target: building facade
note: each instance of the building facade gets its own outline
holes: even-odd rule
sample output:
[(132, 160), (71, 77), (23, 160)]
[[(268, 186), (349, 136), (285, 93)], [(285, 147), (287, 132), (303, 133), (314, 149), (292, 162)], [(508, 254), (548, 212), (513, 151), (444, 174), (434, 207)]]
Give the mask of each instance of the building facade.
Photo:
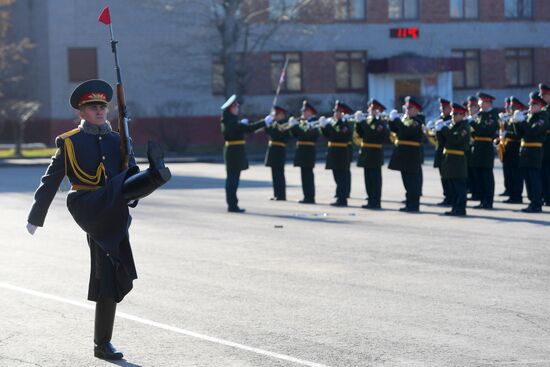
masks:
[[(297, 114), (302, 99), (306, 98), (328, 114), (334, 101), (340, 98), (356, 109), (364, 109), (369, 98), (374, 97), (390, 108), (399, 108), (405, 95), (414, 95), (423, 100), (428, 118), (437, 115), (437, 97), (460, 101), (480, 90), (493, 94), (500, 106), (505, 96), (514, 95), (527, 102), (528, 93), (540, 82), (550, 83), (550, 0), (331, 0), (253, 0), (240, 17), (253, 13), (254, 31), (269, 35), (261, 47), (245, 55), (247, 68), (244, 112), (259, 116), (268, 114), (283, 65), (288, 58), (288, 67), (279, 102)], [(108, 1), (104, 4), (82, 0), (19, 0), (15, 4), (13, 37), (29, 36), (36, 46), (30, 53), (24, 86), (26, 95), (40, 101), (42, 106), (25, 140), (50, 142), (56, 134), (74, 125), (75, 113), (68, 105), (68, 96), (80, 81), (92, 78), (102, 78), (114, 83), (115, 77), (107, 27), (97, 22), (97, 16), (105, 4), (110, 6), (120, 52), (129, 109), (134, 118), (132, 126), (137, 144), (143, 144), (148, 136), (163, 140), (171, 150), (190, 151), (197, 146), (215, 145), (222, 141), (219, 126), (219, 107), (224, 101), (223, 65), (220, 61), (219, 35), (212, 21), (210, 6), (196, 1), (129, 0)]]

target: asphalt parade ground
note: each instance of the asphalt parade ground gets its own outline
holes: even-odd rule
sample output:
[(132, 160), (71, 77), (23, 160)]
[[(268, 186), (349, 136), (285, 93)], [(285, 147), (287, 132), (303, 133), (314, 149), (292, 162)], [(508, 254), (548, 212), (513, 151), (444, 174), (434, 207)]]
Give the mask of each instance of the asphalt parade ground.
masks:
[[(436, 170), (427, 162), (424, 167), (424, 192), (420, 215), (397, 212), (405, 195), (399, 174), (383, 168), (383, 208), (380, 212), (361, 209), (365, 196), (361, 169), (354, 167), (350, 208), (331, 208), (335, 188), (331, 173), (320, 164), (316, 167), (317, 205), (301, 205), (299, 170), (287, 165), (288, 202), (272, 202), (270, 170), (258, 164), (242, 174), (238, 203), (248, 211), (244, 214), (227, 214), (224, 196), (224, 167), (220, 164), (192, 163), (171, 165), (173, 180), (132, 209), (131, 240), (139, 277), (127, 298), (119, 305), (112, 342), (125, 353), (125, 360), (113, 364), (123, 366), (315, 366), (550, 366), (550, 208), (540, 215), (519, 212), (525, 205), (504, 205), (497, 196), (494, 211), (474, 210), (469, 202), (467, 218), (446, 217), (436, 203), (441, 201), (441, 187)], [(57, 193), (44, 226), (31, 237), (24, 228), (33, 193), (46, 167), (0, 167), (0, 366), (113, 366), (93, 357), (93, 303), (86, 300), (90, 261), (84, 233), (75, 224), (65, 206), (66, 192)], [(502, 170), (496, 167), (497, 193), (502, 191)]]

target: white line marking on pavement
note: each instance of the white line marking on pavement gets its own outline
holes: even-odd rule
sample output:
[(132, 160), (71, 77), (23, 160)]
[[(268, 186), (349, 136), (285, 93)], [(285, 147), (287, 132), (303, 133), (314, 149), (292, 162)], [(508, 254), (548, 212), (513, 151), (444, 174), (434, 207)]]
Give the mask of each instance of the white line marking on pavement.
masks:
[[(329, 367), (326, 365), (317, 363), (292, 357), (287, 355), (269, 351), (253, 347), (206, 335), (153, 321), (121, 312), (117, 312), (116, 316), (120, 318), (131, 320), (142, 324), (181, 334), (210, 342), (235, 348), (277, 359), (295, 363), (301, 365), (311, 367)], [(95, 306), (91, 304), (75, 301), (65, 298), (36, 291), (12, 285), (4, 282), (0, 282), (0, 288), (6, 289), (42, 298), (68, 304), (82, 308), (94, 310)]]

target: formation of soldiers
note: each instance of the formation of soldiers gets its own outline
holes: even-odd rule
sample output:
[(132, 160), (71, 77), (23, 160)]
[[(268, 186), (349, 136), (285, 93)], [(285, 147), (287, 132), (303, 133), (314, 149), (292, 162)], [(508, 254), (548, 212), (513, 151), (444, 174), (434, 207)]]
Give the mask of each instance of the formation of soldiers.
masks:
[(438, 120), (425, 122), (421, 104), (411, 96), (406, 97), (402, 115), (396, 109), (387, 114), (385, 106), (375, 99), (369, 100), (367, 112), (355, 111), (342, 101), (336, 101), (331, 117), (319, 116), (315, 107), (307, 101), (303, 101), (300, 118), (289, 116), (289, 112), (281, 106), (274, 106), (270, 114), (263, 119), (254, 123), (239, 118), (239, 105), (234, 95), (223, 104), (222, 131), (225, 140), (224, 155), (227, 170), (226, 195), (229, 212), (245, 212), (238, 206), (237, 191), (241, 171), (248, 168), (245, 147), (245, 134), (263, 128), (270, 138), (264, 164), (272, 169), (274, 196), (271, 200), (286, 200), (285, 165), (287, 144), (291, 138), (297, 139), (293, 166), (300, 167), (303, 195), (302, 204), (315, 204), (315, 184), (314, 171), (317, 155), (317, 140), (322, 136), (327, 139), (326, 169), (332, 170), (336, 188), (335, 201), (331, 205), (339, 207), (347, 207), (351, 186), (351, 166), (353, 158), (354, 143), (360, 146), (357, 166), (363, 167), (367, 203), (361, 207), (368, 209), (381, 209), (382, 179), (382, 167), (384, 163), (384, 145), (390, 143), (394, 145), (388, 169), (400, 171), (405, 191), (403, 212), (418, 212), (423, 183), (422, 166), (424, 159), (424, 140), (428, 139), (435, 147), (434, 167), (439, 169), (444, 199), (437, 205), (452, 207), (445, 215), (466, 216), (466, 200), (480, 201), (476, 209), (492, 209), (495, 194), (494, 163), (496, 150), (503, 165), (505, 191), (500, 195), (509, 197), (504, 203), (523, 203), (523, 188), (525, 183), (529, 205), (521, 211), (529, 213), (541, 213), (543, 205), (550, 205), (550, 127), (548, 107), (550, 103), (550, 87), (541, 83), (538, 90), (530, 93), (528, 106), (513, 96), (505, 99), (504, 111), (499, 113), (493, 106), (495, 98), (486, 93), (480, 92), (461, 103), (453, 103), (443, 98), (439, 99), (441, 113)]

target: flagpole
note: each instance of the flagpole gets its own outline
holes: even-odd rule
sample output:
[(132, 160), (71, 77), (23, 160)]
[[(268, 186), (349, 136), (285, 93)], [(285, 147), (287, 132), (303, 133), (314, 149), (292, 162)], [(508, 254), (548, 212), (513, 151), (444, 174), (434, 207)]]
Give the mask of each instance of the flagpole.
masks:
[(289, 60), (288, 56), (287, 56), (280, 76), (278, 85), (275, 96), (274, 97), (271, 108), (272, 109), (275, 107), (278, 97), (279, 96), (282, 84), (284, 81), (286, 74), (286, 70), (288, 66)]

